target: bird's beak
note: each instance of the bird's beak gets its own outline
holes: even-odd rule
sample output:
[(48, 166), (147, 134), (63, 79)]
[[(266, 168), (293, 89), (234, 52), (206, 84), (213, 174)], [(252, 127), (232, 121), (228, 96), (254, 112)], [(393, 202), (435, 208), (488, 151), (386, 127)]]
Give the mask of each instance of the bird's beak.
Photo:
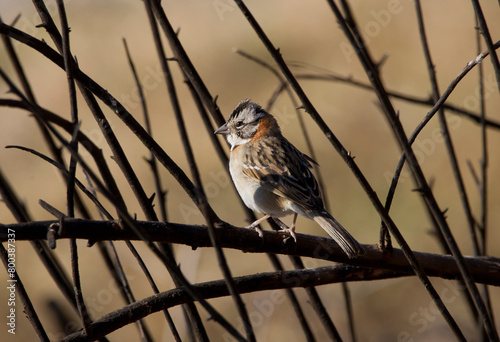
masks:
[(229, 134), (230, 132), (229, 128), (228, 127), (226, 122), (225, 124), (218, 128), (214, 133), (215, 134)]

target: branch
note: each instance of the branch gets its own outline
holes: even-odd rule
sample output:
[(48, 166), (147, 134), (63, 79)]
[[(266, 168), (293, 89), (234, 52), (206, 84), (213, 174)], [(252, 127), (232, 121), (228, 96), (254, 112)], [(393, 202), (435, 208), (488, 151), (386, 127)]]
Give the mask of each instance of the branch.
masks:
[[(318, 74), (306, 73), (296, 74), (296, 79), (338, 82), (343, 83), (367, 90), (374, 90), (370, 84), (355, 79), (351, 76), (344, 76), (339, 74), (335, 74), (325, 69), (324, 74)], [(435, 102), (432, 98), (427, 98), (404, 93), (393, 90), (387, 90), (388, 96), (400, 100), (420, 105), (425, 105), (434, 106)], [(467, 110), (461, 107), (452, 104), (442, 103), (441, 107), (451, 111), (455, 114), (466, 118), (478, 124), (481, 124), (483, 120), (479, 114)], [(489, 128), (500, 129), (500, 122), (485, 118), (485, 125)], [(291, 63), (292, 66), (295, 66), (295, 63)], [(494, 46), (498, 49), (498, 44)], [(279, 88), (279, 92), (283, 91)], [(480, 55), (481, 51), (477, 54)]]
[(500, 63), (495, 51), (496, 48), (493, 43), (484, 15), (478, 0), (472, 0), (473, 7), (476, 14), (480, 29), (486, 45), (491, 55), (491, 60), (495, 73), (498, 87), (500, 92)]
[[(293, 249), (282, 243), (282, 234), (278, 232), (264, 231), (264, 235), (261, 239), (254, 230), (239, 228), (226, 224), (222, 227), (217, 229), (221, 247), (235, 249), (252, 253), (271, 253), (289, 255), (295, 255), (361, 266), (392, 270), (412, 274), (412, 270), (401, 250), (397, 249), (390, 255), (384, 253), (375, 245), (364, 245), (367, 254), (354, 259), (348, 259), (339, 246), (328, 238), (297, 233), (298, 243)], [(212, 247), (206, 226), (142, 221), (135, 221), (135, 225), (147, 236), (150, 241), (166, 242), (187, 245), (195, 249), (201, 247)], [(74, 219), (64, 219), (64, 231), (55, 238), (62, 239), (72, 238), (98, 241), (103, 240), (140, 240), (135, 234), (128, 230), (122, 230), (116, 221), (105, 221)], [(455, 279), (459, 277), (460, 273), (454, 258), (449, 255), (443, 255), (420, 252), (414, 252), (415, 257), (427, 275), (449, 279)], [(500, 286), (500, 259), (489, 257), (464, 257), (465, 263), (469, 269), (475, 282)], [(35, 222), (4, 225), (0, 225), (0, 241), (6, 241), (8, 229), (15, 229), (17, 241), (36, 240), (45, 240), (51, 224), (59, 225), (59, 221), (39, 221)]]
[[(392, 278), (404, 276), (404, 273), (389, 271), (382, 271), (370, 268), (355, 267), (344, 265), (335, 265), (310, 269), (260, 273), (253, 275), (234, 278), (234, 282), (239, 293), (247, 293), (265, 290), (283, 289), (297, 287), (307, 287), (349, 281), (371, 280)], [(191, 302), (192, 298), (184, 289), (173, 289), (143, 299), (105, 315), (91, 325), (94, 333), (93, 339), (106, 335), (150, 314), (175, 306)], [(207, 299), (228, 296), (229, 292), (224, 280), (217, 280), (193, 285), (199, 293)], [(89, 341), (88, 337), (81, 330), (61, 340), (66, 342)]]

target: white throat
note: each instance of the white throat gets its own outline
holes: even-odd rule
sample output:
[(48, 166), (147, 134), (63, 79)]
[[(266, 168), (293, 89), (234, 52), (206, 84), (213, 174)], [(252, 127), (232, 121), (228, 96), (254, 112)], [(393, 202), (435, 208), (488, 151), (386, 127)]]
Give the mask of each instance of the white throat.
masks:
[(242, 139), (233, 134), (231, 134), (227, 136), (227, 140), (231, 146), (231, 150), (232, 152), (234, 148), (240, 145), (248, 143), (251, 139), (250, 138), (246, 139)]

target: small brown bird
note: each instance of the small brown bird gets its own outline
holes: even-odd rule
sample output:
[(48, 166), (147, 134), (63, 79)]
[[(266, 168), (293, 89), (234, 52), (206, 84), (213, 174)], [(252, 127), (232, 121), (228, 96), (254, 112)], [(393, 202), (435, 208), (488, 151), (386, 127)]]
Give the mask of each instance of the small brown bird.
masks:
[(251, 224), (248, 228), (256, 228), (264, 220), (270, 217), (281, 217), (294, 213), (293, 222), (288, 231), (295, 240), (295, 225), (298, 214), (315, 221), (332, 237), (345, 252), (349, 258), (353, 258), (364, 253), (363, 247), (325, 210), (317, 182), (310, 169), (314, 160), (302, 153), (283, 136), (275, 118), (258, 105), (247, 99), (238, 104), (226, 123), (216, 130), (214, 134), (224, 134), (231, 146), (230, 165), (230, 172), (237, 191), (248, 208), (266, 215)]

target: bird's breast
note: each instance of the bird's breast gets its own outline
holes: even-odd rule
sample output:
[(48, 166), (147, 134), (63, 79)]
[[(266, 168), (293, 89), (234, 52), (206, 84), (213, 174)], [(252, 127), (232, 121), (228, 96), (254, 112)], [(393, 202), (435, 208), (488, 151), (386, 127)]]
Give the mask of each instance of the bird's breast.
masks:
[(243, 172), (244, 166), (242, 162), (245, 158), (240, 158), (239, 153), (242, 153), (244, 148), (237, 148), (231, 153), (230, 164), (229, 162), (231, 176), (239, 194), (246, 206), (252, 210), (266, 214), (270, 214), (277, 217), (285, 216), (292, 213), (290, 201), (264, 188), (257, 179), (252, 178)]

